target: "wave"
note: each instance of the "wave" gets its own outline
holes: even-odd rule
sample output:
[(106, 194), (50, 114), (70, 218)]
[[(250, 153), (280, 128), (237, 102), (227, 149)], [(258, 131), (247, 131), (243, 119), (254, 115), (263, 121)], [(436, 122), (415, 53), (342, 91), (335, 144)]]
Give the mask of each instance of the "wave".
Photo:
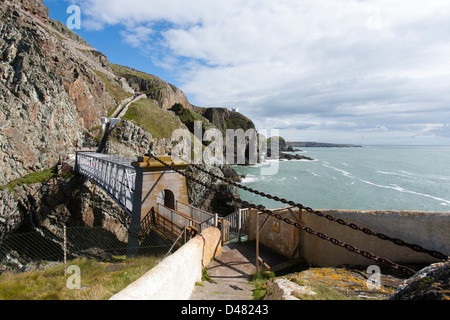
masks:
[[(441, 205), (450, 205), (450, 200), (445, 199), (428, 194), (418, 192), (406, 189), (397, 185), (382, 185), (353, 176), (350, 172), (337, 168), (333, 166), (328, 162), (324, 161), (322, 164), (323, 166), (334, 170), (338, 172), (342, 173), (343, 176), (358, 180), (358, 181), (381, 188), (391, 189), (403, 193), (411, 194), (432, 199), (441, 202)], [(419, 176), (424, 177), (417, 174), (406, 175), (410, 173), (404, 171), (400, 171), (401, 173), (381, 171), (377, 171), (377, 173), (388, 175), (395, 175), (410, 179), (414, 176)], [(442, 178), (446, 179), (448, 177), (442, 176), (431, 176), (437, 178)], [(331, 178), (336, 179), (335, 176)]]
[(352, 178), (356, 178), (349, 172), (332, 166), (327, 162), (325, 161), (321, 164), (326, 167), (342, 173), (343, 175), (344, 176)]
[(410, 190), (404, 188), (397, 185), (392, 185), (388, 186), (384, 185), (380, 185), (366, 180), (360, 179), (358, 177), (358, 180), (367, 184), (382, 188), (390, 189), (398, 191), (404, 193), (412, 194), (416, 195), (433, 199), (441, 202), (442, 205), (450, 205), (450, 200), (448, 200), (434, 196), (428, 194), (417, 192)]
[(249, 174), (250, 175), (244, 176), (246, 177), (242, 179), (241, 183), (245, 184), (246, 183), (250, 183), (260, 181), (260, 177)]
[[(418, 180), (416, 179), (427, 180), (441, 180), (450, 181), (450, 176), (432, 175), (426, 175), (411, 173), (406, 171), (400, 170), (398, 171), (401, 173), (395, 172), (377, 171), (375, 172), (381, 174), (385, 175), (389, 175), (398, 176), (404, 178)], [(408, 180), (406, 181), (410, 181), (412, 180)]]
[(412, 173), (405, 171), (401, 170), (399, 171), (406, 175), (411, 177), (411, 176), (423, 178), (432, 179), (449, 180), (450, 182), (450, 176), (438, 175), (423, 175)]
[(409, 178), (411, 178), (411, 176), (407, 175), (394, 172), (378, 171), (375, 172), (380, 174), (387, 175), (392, 175), (404, 177)]

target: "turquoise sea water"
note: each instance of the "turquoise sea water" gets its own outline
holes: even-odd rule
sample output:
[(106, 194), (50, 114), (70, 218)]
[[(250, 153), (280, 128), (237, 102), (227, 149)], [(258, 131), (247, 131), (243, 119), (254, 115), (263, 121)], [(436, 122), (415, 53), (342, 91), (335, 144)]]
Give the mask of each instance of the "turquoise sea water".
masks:
[[(304, 148), (300, 154), (311, 157), (315, 161), (280, 161), (277, 175), (261, 175), (262, 165), (247, 167), (234, 167), (238, 173), (246, 176), (243, 181), (244, 185), (303, 204), (314, 209), (392, 210), (443, 211), (450, 211), (450, 146), (366, 146), (362, 148)], [(255, 204), (262, 204), (269, 208), (285, 207), (283, 203), (277, 202), (240, 190), (241, 198)]]

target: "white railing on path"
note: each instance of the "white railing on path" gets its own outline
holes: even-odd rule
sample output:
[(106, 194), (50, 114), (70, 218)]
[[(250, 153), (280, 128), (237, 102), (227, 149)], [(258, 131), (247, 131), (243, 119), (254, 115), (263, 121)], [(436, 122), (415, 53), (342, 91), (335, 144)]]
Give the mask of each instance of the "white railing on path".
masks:
[(224, 222), (223, 227), (224, 225), (222, 232), (224, 233), (223, 236), (226, 242), (236, 239), (241, 242), (241, 238), (247, 235), (247, 228), (249, 209), (245, 208), (246, 209), (237, 209), (237, 211), (229, 215), (222, 218)]

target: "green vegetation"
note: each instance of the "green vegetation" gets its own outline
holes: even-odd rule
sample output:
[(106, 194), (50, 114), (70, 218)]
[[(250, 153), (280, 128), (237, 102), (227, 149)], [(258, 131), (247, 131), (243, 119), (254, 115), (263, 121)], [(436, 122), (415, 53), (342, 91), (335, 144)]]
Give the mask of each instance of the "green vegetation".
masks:
[(81, 271), (81, 289), (68, 289), (67, 284), (73, 274), (64, 275), (64, 266), (61, 264), (57, 266), (44, 270), (18, 274), (4, 274), (0, 275), (0, 300), (106, 300), (123, 289), (146, 273), (155, 266), (156, 266), (160, 259), (153, 257), (141, 257), (119, 262), (101, 263), (94, 260), (84, 259), (78, 259), (67, 264), (68, 266), (75, 265), (79, 267)]
[(161, 90), (165, 89), (168, 84), (161, 79), (155, 76), (127, 67), (114, 64), (112, 64), (112, 68), (115, 74), (126, 79), (135, 78), (142, 79), (146, 83), (145, 90), (140, 89), (142, 94), (145, 94), (150, 97), (154, 97), (158, 95), (161, 91)]
[(174, 112), (180, 119), (189, 129), (192, 133), (193, 132), (194, 124), (197, 120), (198, 121), (202, 123), (202, 130), (204, 131), (209, 129), (213, 127), (213, 126), (209, 121), (209, 120), (191, 110), (184, 108), (182, 104), (177, 103), (169, 110)]
[(177, 118), (171, 113), (158, 107), (151, 99), (142, 99), (130, 105), (127, 112), (122, 118), (123, 120), (127, 120), (139, 125), (158, 139), (167, 138), (171, 138), (173, 132), (181, 127)]
[[(97, 75), (105, 85), (105, 88), (108, 93), (115, 99), (118, 104), (122, 101), (129, 97), (133, 96), (133, 94), (126, 91), (122, 88), (120, 84), (113, 79), (110, 79), (108, 76), (101, 72), (97, 71), (96, 73)], [(108, 116), (111, 116), (114, 112), (116, 108), (117, 110), (118, 105), (114, 106), (110, 106), (112, 107), (108, 110)]]
[(241, 114), (237, 112), (231, 112), (230, 116), (226, 121), (226, 128), (235, 130), (240, 129), (244, 129), (242, 130), (246, 131), (255, 127), (252, 121), (248, 118)]
[(273, 278), (276, 276), (274, 272), (268, 271), (259, 271), (253, 275), (253, 278), (251, 282), (255, 287), (255, 290), (253, 290), (253, 300), (263, 300), (267, 292), (266, 286), (265, 285), (268, 280)]
[(112, 68), (115, 74), (126, 79), (128, 79), (134, 77), (140, 78), (146, 80), (160, 80), (158, 77), (139, 71), (131, 68), (115, 64), (112, 64)]
[(10, 190), (12, 192), (14, 192), (14, 188), (17, 186), (27, 185), (39, 183), (43, 183), (49, 180), (54, 174), (53, 169), (49, 169), (44, 171), (29, 174), (19, 179), (12, 181), (6, 185), (0, 187), (0, 191), (6, 188)]
[(202, 281), (215, 282), (217, 282), (209, 276), (207, 272), (207, 268), (204, 268), (202, 271)]
[(269, 137), (267, 140), (267, 147), (269, 148), (271, 147), (272, 139), (274, 139), (274, 142), (278, 140), (278, 142), (280, 150), (285, 150), (286, 143), (284, 138), (283, 138), (279, 136), (272, 136), (274, 137)]

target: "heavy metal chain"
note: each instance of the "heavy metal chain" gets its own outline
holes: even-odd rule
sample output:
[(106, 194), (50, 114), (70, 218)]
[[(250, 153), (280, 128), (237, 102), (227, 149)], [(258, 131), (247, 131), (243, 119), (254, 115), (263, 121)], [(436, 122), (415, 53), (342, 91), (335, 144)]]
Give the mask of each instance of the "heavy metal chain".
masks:
[(337, 246), (339, 246), (351, 252), (359, 254), (380, 264), (382, 264), (399, 271), (409, 276), (415, 275), (415, 271), (405, 266), (399, 265), (387, 259), (379, 257), (369, 252), (357, 248), (350, 244), (345, 243), (335, 238), (330, 237), (320, 232), (315, 231), (311, 228), (304, 226), (299, 223), (282, 216), (267, 209), (263, 206), (250, 203), (218, 189), (218, 188), (207, 184), (185, 172), (177, 169), (172, 165), (166, 163), (150, 153), (150, 156), (166, 167), (174, 171), (190, 180), (226, 197), (232, 200), (240, 203), (247, 207), (259, 210), (260, 212), (265, 213), (273, 217), (308, 233), (316, 236), (324, 240), (328, 241)]
[(272, 200), (305, 210), (318, 216), (339, 224), (364, 233), (370, 236), (375, 236), (382, 240), (390, 241), (399, 246), (411, 248), (414, 251), (427, 254), (439, 260), (448, 260), (450, 257), (440, 252), (434, 250), (430, 250), (422, 247), (420, 245), (408, 243), (400, 239), (391, 237), (382, 233), (376, 232), (364, 227), (362, 227), (354, 223), (348, 222), (342, 219), (336, 218), (332, 216), (305, 206), (299, 203), (265, 193), (248, 187), (215, 174), (206, 170), (200, 166), (195, 164), (192, 164), (177, 156), (179, 158), (193, 167), (217, 179), (219, 179), (231, 185), (235, 186), (244, 190)]

